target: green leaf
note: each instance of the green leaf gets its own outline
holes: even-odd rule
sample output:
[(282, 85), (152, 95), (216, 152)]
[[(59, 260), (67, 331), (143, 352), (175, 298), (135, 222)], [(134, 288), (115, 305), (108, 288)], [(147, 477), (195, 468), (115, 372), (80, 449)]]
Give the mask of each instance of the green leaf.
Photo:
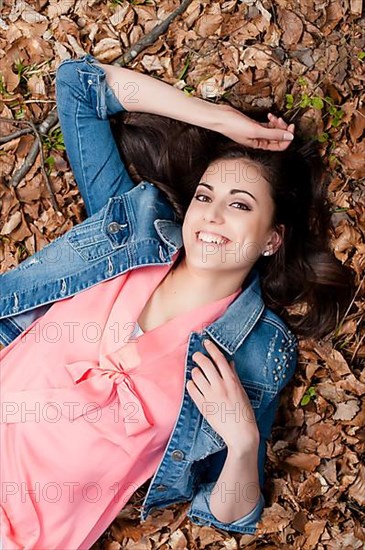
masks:
[(361, 51), (360, 53), (359, 51), (358, 58), (361, 61), (365, 59), (365, 51)]
[(325, 132), (324, 132), (317, 137), (318, 142), (322, 143), (327, 142), (329, 138), (329, 134)]
[(188, 55), (184, 66), (181, 72), (178, 77), (178, 80), (182, 80), (186, 74), (190, 63), (190, 56)]
[(293, 107), (294, 103), (294, 96), (291, 94), (286, 94), (285, 99), (286, 97), (286, 109), (291, 109)]
[(298, 84), (305, 87), (308, 85), (308, 81), (303, 77), (299, 77), (297, 80)]
[(52, 156), (47, 157), (44, 161), (44, 163), (48, 165), (51, 168), (53, 168), (55, 164), (55, 162), (56, 162), (54, 157)]
[(22, 107), (16, 111), (15, 114), (15, 119), (18, 120), (22, 120), (25, 116), (25, 109), (26, 108)]
[(316, 96), (311, 99), (311, 103), (314, 108), (320, 110), (322, 110), (324, 106), (324, 102), (323, 102), (322, 98)]
[(307, 94), (303, 94), (300, 103), (300, 107), (305, 108), (311, 105), (311, 100)]
[(183, 90), (184, 93), (189, 96), (192, 94), (190, 93), (194, 91), (194, 87), (188, 85), (184, 87)]
[(301, 404), (303, 406), (307, 405), (310, 401), (310, 396), (306, 394), (302, 397)]

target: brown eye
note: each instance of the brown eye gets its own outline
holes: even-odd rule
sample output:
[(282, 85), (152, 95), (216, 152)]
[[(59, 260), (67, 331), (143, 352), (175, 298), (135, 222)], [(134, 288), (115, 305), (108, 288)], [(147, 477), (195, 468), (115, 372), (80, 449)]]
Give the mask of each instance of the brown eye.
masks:
[(201, 199), (201, 197), (206, 198), (204, 199), (208, 199), (210, 198), (206, 195), (199, 193), (201, 194), (197, 194), (193, 197), (197, 200), (201, 202), (206, 202), (206, 201)]
[(234, 205), (234, 204), (238, 205), (238, 208), (236, 208), (240, 210), (251, 211), (251, 208), (245, 204), (240, 202), (231, 203)]

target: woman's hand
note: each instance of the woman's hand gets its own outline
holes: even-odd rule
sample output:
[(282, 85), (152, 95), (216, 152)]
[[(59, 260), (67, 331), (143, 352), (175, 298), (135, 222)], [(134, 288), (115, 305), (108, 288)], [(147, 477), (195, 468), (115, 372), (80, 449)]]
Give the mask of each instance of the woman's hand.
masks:
[(224, 439), (228, 448), (232, 447), (243, 452), (252, 449), (252, 445), (259, 443), (259, 433), (251, 404), (246, 392), (243, 388), (232, 362), (228, 363), (224, 356), (215, 344), (205, 339), (204, 344), (212, 359), (199, 352), (193, 353), (193, 359), (199, 366), (192, 369), (192, 379), (187, 382), (186, 386), (189, 394), (202, 414), (217, 433)]
[(294, 137), (294, 124), (288, 125), (282, 118), (278, 118), (271, 113), (268, 114), (269, 123), (260, 123), (255, 121), (233, 108), (229, 106), (226, 110), (223, 124), (223, 128), (218, 130), (221, 133), (240, 144), (251, 147), (256, 148), (274, 151), (282, 151), (286, 149)]

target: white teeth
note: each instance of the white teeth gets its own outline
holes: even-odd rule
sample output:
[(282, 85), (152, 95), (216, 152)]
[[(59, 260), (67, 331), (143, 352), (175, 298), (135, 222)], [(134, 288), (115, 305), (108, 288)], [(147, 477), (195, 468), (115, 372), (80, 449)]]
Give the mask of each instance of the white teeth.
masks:
[(198, 239), (204, 242), (211, 243), (222, 244), (228, 242), (228, 239), (207, 233), (202, 232), (198, 232)]

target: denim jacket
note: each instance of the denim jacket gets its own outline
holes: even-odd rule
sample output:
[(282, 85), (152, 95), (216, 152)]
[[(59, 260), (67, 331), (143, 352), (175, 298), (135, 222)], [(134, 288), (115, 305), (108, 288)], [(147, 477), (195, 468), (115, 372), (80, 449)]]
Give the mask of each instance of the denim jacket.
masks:
[[(199, 525), (211, 525), (223, 530), (254, 534), (265, 503), (263, 493), (266, 446), (279, 403), (279, 394), (294, 374), (297, 356), (297, 339), (281, 319), (264, 305), (261, 294), (259, 274), (254, 267), (246, 280), (244, 288), (219, 319), (189, 336), (185, 365), (185, 387), (178, 416), (162, 458), (149, 486), (141, 511), (141, 521), (145, 520), (152, 510), (178, 502), (189, 501), (188, 518)], [(120, 177), (118, 193), (103, 187), (101, 193), (87, 194), (83, 178), (88, 169), (73, 144), (85, 138), (79, 125), (75, 134), (75, 118), (68, 118), (73, 111), (78, 113), (82, 107), (89, 108), (90, 124), (101, 124), (94, 128), (101, 142), (111, 139), (107, 116), (123, 109), (111, 88), (107, 85), (104, 72), (88, 54), (81, 59), (64, 61), (58, 69), (56, 84), (59, 116), (71, 165), (84, 198), (89, 217), (0, 277), (0, 341), (6, 346), (55, 302), (70, 297), (87, 288), (141, 266), (172, 263), (172, 257), (182, 246), (182, 232), (173, 210), (162, 193), (149, 181), (133, 185), (118, 155)], [(226, 443), (200, 412), (186, 390), (186, 382), (191, 379), (191, 369), (196, 366), (191, 357), (197, 350), (206, 353), (202, 341), (207, 337), (214, 340), (229, 361), (233, 360), (239, 378), (249, 397), (260, 434), (258, 468), (261, 491), (259, 501), (250, 513), (230, 523), (219, 522), (210, 510), (209, 499), (223, 466), (227, 453)], [(99, 172), (97, 178), (88, 180), (90, 185), (95, 185), (106, 176)], [(227, 416), (234, 420), (236, 411), (226, 411)], [(103, 160), (98, 158), (94, 165), (101, 166)]]

